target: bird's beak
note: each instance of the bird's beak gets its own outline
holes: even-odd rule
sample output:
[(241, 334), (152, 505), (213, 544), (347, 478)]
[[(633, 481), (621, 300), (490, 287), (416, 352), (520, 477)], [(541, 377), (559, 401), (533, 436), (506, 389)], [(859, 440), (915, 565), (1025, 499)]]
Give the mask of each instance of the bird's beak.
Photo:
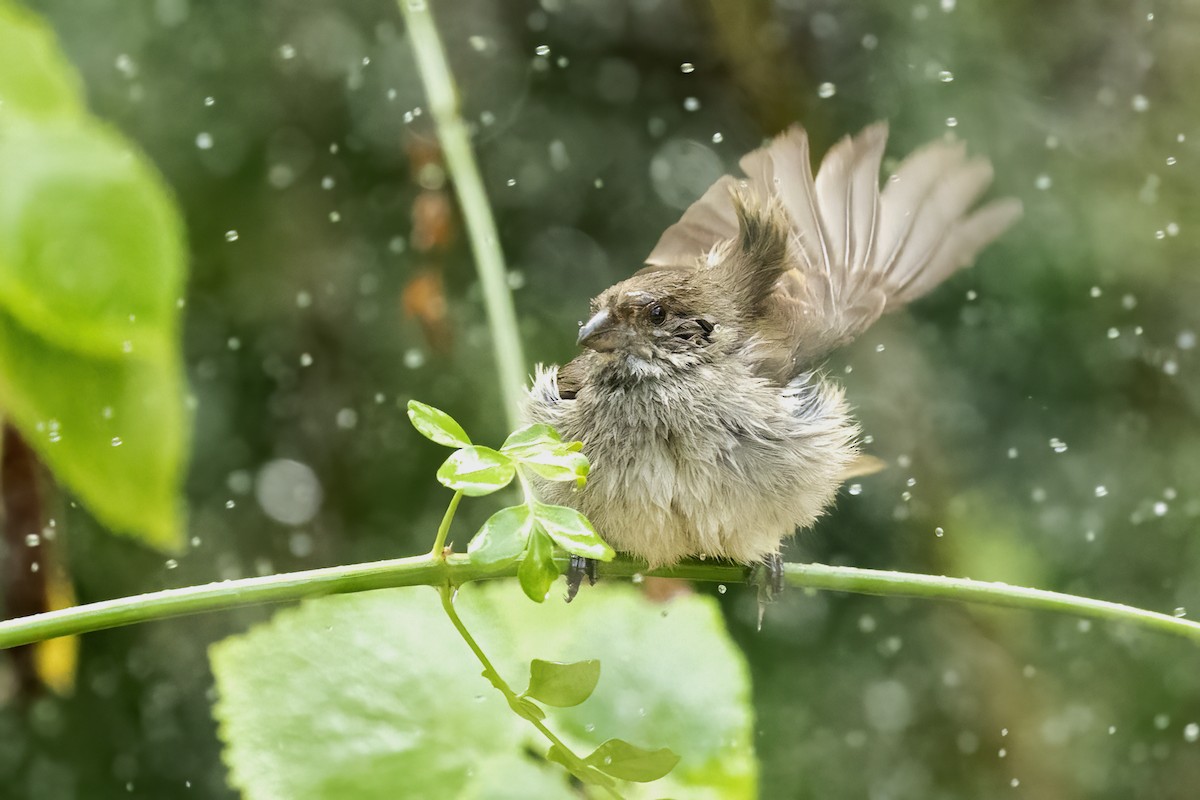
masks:
[(615, 349), (622, 338), (622, 334), (619, 324), (613, 318), (609, 311), (605, 309), (598, 312), (590, 319), (580, 327), (577, 344), (591, 349), (598, 352), (609, 352)]

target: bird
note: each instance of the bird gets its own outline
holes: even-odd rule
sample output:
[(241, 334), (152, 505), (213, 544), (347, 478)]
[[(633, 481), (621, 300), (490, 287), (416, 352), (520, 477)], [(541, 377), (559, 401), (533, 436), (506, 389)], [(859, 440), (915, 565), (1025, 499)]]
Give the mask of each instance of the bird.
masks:
[[(526, 407), (528, 421), (552, 425), (562, 436), (581, 441), (592, 466), (584, 489), (545, 481), (537, 489), (546, 501), (580, 510), (614, 549), (645, 561), (650, 570), (690, 558), (713, 558), (750, 566), (771, 595), (782, 588), (781, 544), (797, 531), (811, 527), (831, 504), (841, 483), (865, 469), (859, 431), (842, 388), (821, 369), (829, 353), (855, 339), (883, 315), (922, 297), (974, 258), (1022, 216), (1021, 202), (1010, 197), (976, 205), (994, 178), (988, 159), (968, 156), (964, 142), (938, 138), (906, 156), (880, 188), (880, 174), (889, 128), (881, 121), (838, 141), (826, 152), (814, 177), (807, 131), (798, 123), (738, 161), (744, 176), (723, 175), (664, 232), (637, 273), (596, 295), (576, 337), (583, 352), (562, 367), (536, 365)], [(568, 603), (586, 578), (596, 582), (596, 562), (573, 556), (568, 569)]]

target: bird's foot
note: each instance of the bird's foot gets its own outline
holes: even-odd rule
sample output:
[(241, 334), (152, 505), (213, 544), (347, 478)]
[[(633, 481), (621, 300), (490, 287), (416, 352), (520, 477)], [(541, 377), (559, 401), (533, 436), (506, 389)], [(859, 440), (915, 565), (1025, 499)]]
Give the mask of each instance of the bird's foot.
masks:
[(761, 562), (752, 566), (750, 572), (749, 583), (758, 587), (758, 627), (761, 628), (766, 605), (773, 601), (782, 593), (785, 583), (782, 556), (778, 553), (773, 553), (763, 558)]
[(598, 563), (595, 559), (571, 555), (567, 574), (567, 589), (566, 602), (570, 603), (576, 596), (586, 576), (589, 585), (595, 585), (597, 578), (597, 567)]

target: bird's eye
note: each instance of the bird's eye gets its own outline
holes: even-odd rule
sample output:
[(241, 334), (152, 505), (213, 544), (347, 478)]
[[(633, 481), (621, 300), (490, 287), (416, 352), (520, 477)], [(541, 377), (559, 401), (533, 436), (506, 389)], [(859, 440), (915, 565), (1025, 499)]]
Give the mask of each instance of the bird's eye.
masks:
[(653, 304), (649, 310), (649, 317), (652, 323), (656, 325), (662, 324), (666, 318), (666, 311), (661, 304)]

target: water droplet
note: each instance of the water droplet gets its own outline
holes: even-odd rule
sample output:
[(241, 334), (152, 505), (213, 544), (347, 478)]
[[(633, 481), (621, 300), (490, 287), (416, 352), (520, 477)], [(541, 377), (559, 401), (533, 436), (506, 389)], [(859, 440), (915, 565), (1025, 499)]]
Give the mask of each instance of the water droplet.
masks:
[(1012, 778), (1010, 781), (1010, 786), (1013, 788), (1018, 788), (1020, 785), (1020, 780), (1017, 778)]
[(337, 413), (335, 419), (337, 426), (342, 429), (351, 429), (357, 426), (358, 418), (358, 414), (353, 408), (342, 408)]
[(940, 538), (944, 536), (945, 532), (942, 527), (935, 527), (935, 536)]
[(858, 483), (853, 483), (848, 488), (848, 494), (856, 496), (862, 494), (862, 485)]
[(236, 351), (240, 349), (241, 345), (240, 339), (237, 337), (230, 337), (227, 341), (227, 345), (228, 349), (232, 351)]
[(1173, 376), (1178, 373), (1178, 363), (1172, 359), (1167, 359), (1162, 366), (1163, 371), (1166, 375)]
[(165, 568), (169, 570), (177, 569), (179, 562), (175, 559), (167, 559), (164, 563)]
[(698, 98), (694, 97), (687, 97), (683, 102), (683, 106), (686, 111), (693, 112), (700, 110), (701, 104)]
[(488, 47), (488, 41), (484, 36), (478, 35), (471, 35), (468, 40), (470, 47), (477, 52), (482, 52)]
[(723, 133), (717, 132), (712, 135), (712, 142), (718, 144), (723, 142)]
[(1119, 330), (1115, 327), (1110, 327), (1107, 332), (1107, 338), (1111, 339), (1115, 339), (1119, 337)]
[(727, 588), (725, 584), (719, 584), (717, 588), (718, 592), (723, 595), (727, 592)]
[(296, 294), (296, 304), (298, 308), (308, 308), (312, 303), (312, 298), (309, 292), (302, 290)]
[(308, 523), (319, 511), (323, 498), (322, 486), (313, 470), (305, 464), (289, 459), (277, 459), (264, 464), (258, 472), (255, 484), (255, 495), (260, 506), (270, 518), (287, 525), (302, 525)]
[(336, 211), (331, 211), (328, 216), (331, 223), (336, 223), (340, 222), (341, 218), (340, 212)]
[(203, 150), (208, 150), (212, 148), (214, 143), (212, 135), (207, 132), (201, 132), (196, 135), (195, 142), (197, 148)]
[(875, 351), (881, 353), (885, 351), (887, 347), (883, 344), (879, 344), (875, 346)]
[(1174, 237), (1178, 235), (1180, 229), (1178, 223), (1174, 222), (1169, 222), (1165, 229), (1168, 236)]
[(1095, 497), (1099, 498), (1108, 496), (1108, 489), (1103, 485), (1097, 485), (1094, 490)]
[(957, 118), (952, 116), (947, 118), (945, 122), (946, 126), (952, 128), (957, 127), (958, 123)]
[(1135, 112), (1141, 113), (1147, 111), (1150, 105), (1148, 98), (1138, 93), (1131, 98), (1131, 106)]
[(419, 348), (410, 348), (405, 353), (403, 359), (404, 364), (407, 368), (414, 369), (418, 368), (424, 365), (425, 361), (425, 355)]
[(825, 99), (833, 97), (836, 93), (836, 86), (831, 82), (823, 82), (818, 87), (817, 93), (820, 98)]
[(1188, 350), (1193, 349), (1196, 345), (1197, 338), (1195, 333), (1190, 330), (1183, 330), (1176, 336), (1176, 345), (1182, 350)]
[(1183, 731), (1183, 735), (1186, 742), (1190, 743), (1194, 743), (1200, 740), (1200, 723), (1193, 722), (1187, 724)]
[(1125, 294), (1122, 298), (1122, 307), (1126, 310), (1133, 310), (1137, 305), (1137, 298), (1132, 294)]
[(998, 752), (998, 757), (1000, 758), (1004, 758), (1007, 756), (1007, 752), (1006, 748), (1000, 748)]
[(211, 107), (215, 105), (215, 98), (211, 96), (204, 97), (203, 103), (205, 107)]
[(1180, 606), (1175, 608), (1173, 612), (1173, 616), (1177, 618), (1181, 618), (1185, 617), (1187, 612), (1185, 607)]
[(1007, 451), (1007, 457), (1010, 459), (1015, 459), (1019, 456), (1019, 452), (1018, 448), (1014, 447), (1010, 447)]
[(1153, 722), (1156, 729), (1160, 730), (1164, 730), (1169, 726), (1170, 720), (1169, 716), (1163, 712), (1155, 715)]
[(310, 367), (313, 363), (313, 358), (311, 354), (307, 353), (303, 353), (300, 357), (299, 362), (302, 367)]
[(1156, 516), (1160, 517), (1165, 516), (1168, 510), (1168, 504), (1162, 501), (1158, 501), (1153, 504), (1153, 511)]
[(942, 70), (938, 72), (938, 79), (944, 83), (948, 83), (953, 81), (954, 77), (951, 71), (947, 70)]
[(30, 533), (25, 536), (25, 544), (29, 547), (35, 547), (39, 545), (41, 541), (41, 537), (36, 533)]
[(1051, 188), (1052, 184), (1052, 178), (1044, 173), (1038, 175), (1035, 180), (1035, 187), (1039, 190), (1047, 190)]
[(506, 180), (506, 186), (510, 187), (514, 187), (517, 183), (516, 178), (510, 178)]
[(294, 58), (297, 53), (296, 49), (293, 45), (285, 43), (286, 44), (281, 45), (278, 52), (281, 58), (285, 60), (290, 60)]
[(113, 437), (111, 440), (111, 446), (116, 447), (120, 447), (123, 443), (120, 437)]
[(548, 45), (543, 44), (536, 47), (535, 50), (536, 55), (544, 57), (549, 55), (551, 51)]
[(1067, 451), (1068, 447), (1066, 443), (1056, 437), (1050, 439), (1049, 444), (1052, 450), (1056, 453), (1060, 454)]
[(229, 230), (224, 234), (225, 241), (230, 242), (234, 242), (239, 239), (239, 235), (238, 231), (234, 230)]
[(1177, 161), (1176, 157), (1172, 156), (1166, 157), (1166, 163), (1168, 166), (1172, 166), (1176, 165)]
[(1092, 286), (1089, 292), (1091, 298), (1099, 298), (1102, 294), (1101, 288), (1097, 286)]
[(229, 498), (225, 503), (225, 508), (229, 510), (235, 508), (236, 504), (235, 500)]
[(689, 74), (695, 71), (695, 65), (690, 62), (683, 62), (680, 67), (681, 72), (685, 74)]

